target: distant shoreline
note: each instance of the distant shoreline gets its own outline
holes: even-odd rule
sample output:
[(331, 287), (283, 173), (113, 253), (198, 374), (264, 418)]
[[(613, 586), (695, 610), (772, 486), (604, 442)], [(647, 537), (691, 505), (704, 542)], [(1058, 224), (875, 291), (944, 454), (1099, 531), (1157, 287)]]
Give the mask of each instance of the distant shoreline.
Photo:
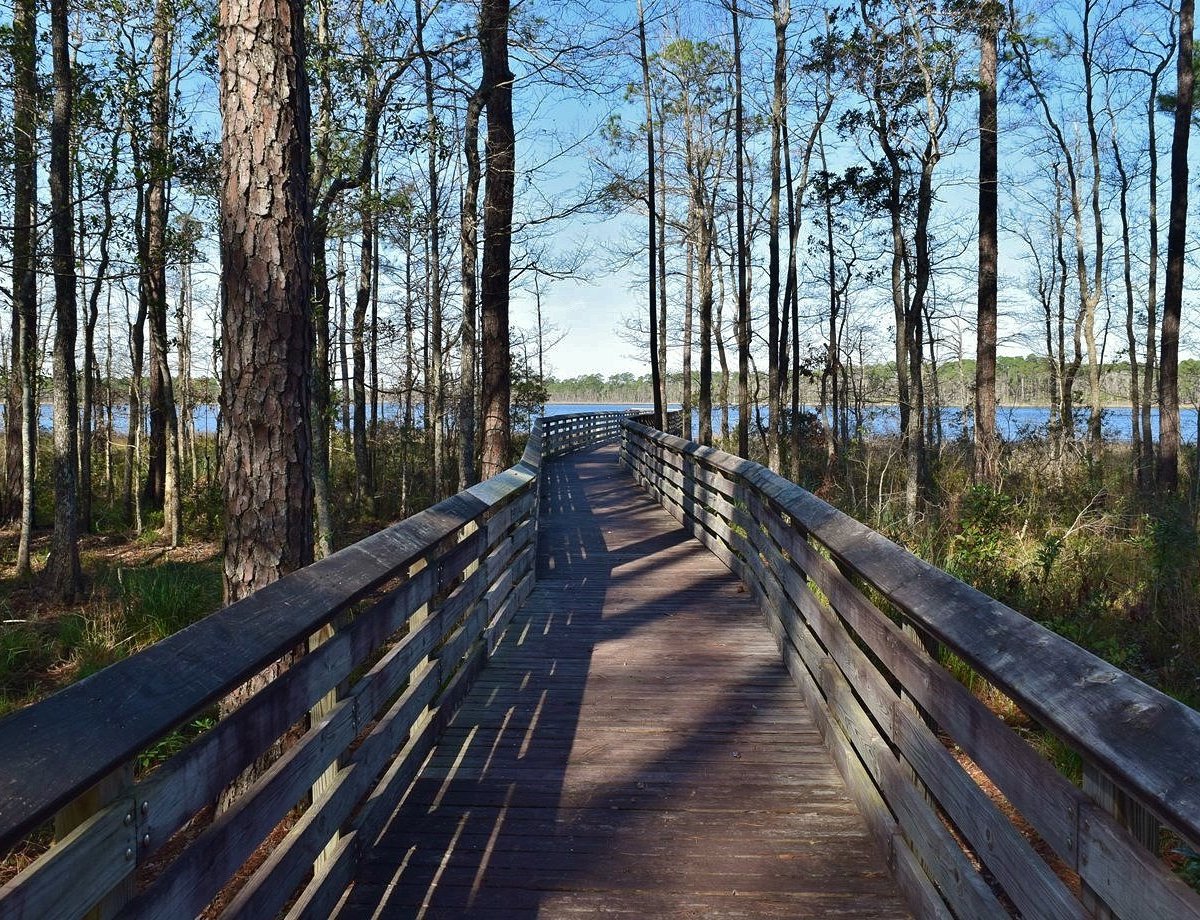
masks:
[[(650, 401), (627, 401), (550, 399), (544, 405), (556, 405), (573, 406), (577, 405), (622, 407), (629, 405), (650, 405)], [(1052, 408), (1048, 404), (1015, 403), (997, 405), (997, 412), (1015, 409), (1036, 409), (1048, 411)], [(1101, 410), (1117, 409), (1129, 410), (1133, 407), (1127, 403), (1102, 405)], [(897, 406), (895, 402), (867, 403), (865, 408), (889, 408)], [(968, 411), (957, 405), (942, 405), (943, 411)], [(1085, 404), (1075, 404), (1075, 411), (1088, 411), (1090, 407)], [(1194, 409), (1195, 405), (1181, 404), (1180, 409)], [(724, 407), (714, 402), (713, 407), (714, 411), (718, 411)], [(1157, 411), (1157, 404), (1150, 406), (1152, 411)], [(729, 408), (736, 409), (738, 405), (730, 403)], [(767, 404), (759, 404), (761, 408), (767, 408)], [(693, 404), (693, 409), (699, 408)]]

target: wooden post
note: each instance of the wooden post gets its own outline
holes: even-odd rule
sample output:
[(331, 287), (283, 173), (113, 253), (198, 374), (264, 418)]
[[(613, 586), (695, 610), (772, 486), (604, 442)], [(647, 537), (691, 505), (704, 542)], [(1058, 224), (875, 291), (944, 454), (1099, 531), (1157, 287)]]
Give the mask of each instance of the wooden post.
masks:
[[(1107, 774), (1090, 762), (1084, 760), (1082, 788), (1088, 796), (1133, 834), (1138, 841), (1157, 857), (1160, 852), (1160, 826), (1156, 818), (1145, 808), (1116, 785)], [(1081, 899), (1085, 906), (1099, 920), (1112, 920), (1119, 916), (1083, 881), (1081, 891)]]
[[(59, 811), (54, 817), (54, 838), (56, 843), (64, 840), (74, 829), (105, 807), (122, 797), (129, 797), (132, 808), (133, 764), (129, 763), (117, 769)], [(135, 893), (133, 868), (137, 860), (137, 848), (142, 845), (139, 839), (128, 855), (130, 866), (130, 873), (85, 915), (85, 920), (108, 920), (119, 915)], [(132, 813), (126, 820), (136, 824), (137, 815)]]
[[(316, 807), (323, 797), (329, 793), (333, 786), (334, 780), (340, 768), (339, 761), (335, 759), (311, 787), (311, 800), (310, 807)], [(338, 698), (338, 688), (335, 687), (315, 704), (309, 713), (309, 727), (317, 726), (334, 708)], [(307, 650), (311, 653), (334, 636), (335, 630), (333, 624), (327, 624), (310, 637), (307, 644)], [(336, 849), (341, 834), (334, 830), (327, 844), (314, 862), (314, 871), (319, 872)]]

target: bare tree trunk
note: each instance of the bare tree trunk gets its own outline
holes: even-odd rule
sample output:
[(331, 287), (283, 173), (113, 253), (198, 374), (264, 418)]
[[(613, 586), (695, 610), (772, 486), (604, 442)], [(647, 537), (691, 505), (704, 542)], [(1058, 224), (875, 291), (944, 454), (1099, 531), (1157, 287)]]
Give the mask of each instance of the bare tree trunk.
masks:
[[(312, 395), (309, 383), (313, 347), (311, 213), (309, 205), (309, 105), (305, 72), (304, 6), (291, 0), (264, 7), (250, 0), (222, 0), (219, 7), (220, 100), (223, 119), (221, 225), (222, 270), (221, 471), (225, 512), (224, 595), (231, 604), (313, 560)], [(227, 715), (288, 665), (286, 656), (222, 700), (221, 711)], [(237, 798), (266, 765), (259, 763), (236, 780), (221, 796), (221, 811)]]
[[(694, 433), (692, 418), (693, 406), (693, 390), (692, 365), (694, 298), (695, 248), (689, 233), (684, 240), (686, 256), (682, 353), (682, 387), (683, 437), (688, 440), (692, 440)], [(689, 221), (690, 227), (694, 220), (694, 216)]]
[[(330, 296), (327, 260), (328, 212), (334, 195), (329, 189), (318, 205), (315, 201), (329, 178), (332, 146), (334, 93), (331, 76), (330, 0), (318, 0), (317, 45), (320, 56), (318, 70), (320, 91), (316, 129), (311, 154), (313, 170), (309, 200), (314, 212), (311, 227), (313, 310), (312, 322), (315, 338), (312, 354), (313, 366), (310, 377), (311, 405), (313, 497), (316, 521), (314, 552), (317, 558), (324, 558), (333, 552), (333, 520), (330, 475), (331, 455), (330, 411), (332, 396), (331, 388), (329, 328)], [(338, 279), (344, 285), (344, 276)]]
[(192, 254), (190, 250), (184, 252), (180, 265), (180, 288), (176, 316), (176, 326), (179, 352), (180, 422), (181, 463), (186, 464), (193, 484), (197, 481), (196, 437), (194, 416), (196, 407), (192, 376), (192, 358), (193, 300)]
[(1094, 0), (1085, 0), (1082, 35), (1083, 43), (1081, 51), (1085, 81), (1085, 104), (1090, 153), (1092, 164), (1091, 199), (1094, 245), (1093, 277), (1091, 287), (1091, 296), (1085, 306), (1084, 333), (1088, 353), (1089, 417), (1089, 450), (1093, 459), (1099, 459), (1103, 448), (1102, 427), (1101, 372), (1102, 357), (1097, 347), (1095, 329), (1096, 310), (1102, 298), (1104, 262), (1104, 218), (1101, 201), (1102, 166), (1100, 156), (1094, 89), (1094, 54), (1095, 34), (1089, 26)]
[[(430, 261), (427, 269), (430, 275), (430, 327), (428, 331), (429, 343), (430, 374), (427, 384), (430, 396), (426, 408), (433, 431), (433, 497), (435, 501), (443, 497), (445, 485), (445, 437), (443, 359), (443, 306), (442, 302), (440, 196), (438, 161), (440, 143), (434, 99), (433, 62), (424, 45), (424, 30), (427, 19), (424, 13), (422, 0), (416, 0), (415, 10), (417, 23), (416, 38), (418, 50), (424, 64), (424, 90), (427, 126), (428, 229)], [(507, 63), (507, 4), (505, 4), (505, 39), (504, 56)], [(489, 108), (489, 139), (491, 125)]]
[(749, 457), (749, 433), (750, 411), (749, 382), (750, 310), (749, 302), (750, 286), (747, 237), (745, 223), (745, 178), (744, 174), (745, 146), (741, 36), (738, 0), (730, 0), (732, 20), (735, 90), (735, 187), (737, 232), (736, 247), (738, 274), (738, 301), (737, 322), (739, 415), (738, 424), (738, 456)]
[(341, 381), (341, 411), (343, 448), (349, 453), (353, 452), (352, 435), (351, 387), (348, 351), (349, 320), (346, 287), (345, 237), (339, 237), (336, 258), (338, 323), (339, 327), (339, 361)]
[[(729, 392), (731, 377), (725, 340), (724, 308), (726, 303), (725, 265), (723, 264), (720, 247), (714, 247), (715, 275), (717, 282), (715, 302), (715, 316), (712, 326), (714, 342), (721, 372), (717, 396), (717, 402), (720, 408), (720, 435), (723, 440), (729, 439), (730, 433), (730, 407)], [(735, 291), (737, 286), (736, 269), (736, 260), (731, 259), (729, 266), (731, 285)], [(736, 331), (736, 320), (734, 326)]]
[(698, 300), (700, 348), (699, 413), (699, 443), (710, 446), (713, 440), (712, 423), (712, 357), (713, 335), (713, 271), (712, 264), (714, 228), (712, 215), (708, 213), (704, 194), (700, 191), (699, 200), (694, 204), (697, 235), (696, 247), (698, 251)]
[[(151, 479), (161, 474), (164, 519), (164, 535), (172, 547), (180, 545), (183, 537), (182, 499), (180, 481), (180, 439), (172, 376), (169, 364), (169, 342), (167, 333), (166, 248), (169, 177), (169, 138), (172, 11), (165, 0), (159, 0), (156, 8), (154, 34), (152, 42), (153, 88), (151, 99), (151, 141), (149, 153), (150, 177), (147, 220), (148, 254), (148, 314), (151, 337), (151, 400), (152, 404)], [(162, 435), (155, 437), (155, 419)], [(157, 483), (147, 494), (158, 491)]]
[(1165, 492), (1174, 492), (1178, 487), (1180, 434), (1178, 373), (1179, 332), (1182, 302), (1186, 249), (1188, 178), (1188, 147), (1192, 117), (1194, 84), (1193, 55), (1194, 0), (1181, 0), (1179, 18), (1179, 41), (1177, 57), (1177, 93), (1171, 159), (1171, 197), (1159, 373), (1160, 436), (1158, 458), (1158, 486)]
[[(371, 304), (369, 346), (370, 378), (369, 383), (370, 417), (368, 429), (371, 484), (373, 495), (378, 495), (379, 485), (377, 478), (379, 469), (378, 460), (378, 445), (380, 398), (379, 359), (378, 355), (379, 329), (380, 231), (379, 210), (373, 213), (372, 255)], [(374, 187), (377, 191), (380, 187), (379, 155), (375, 150)], [(373, 512), (378, 513), (377, 500), (373, 498)]]
[[(657, 225), (658, 239), (657, 243), (658, 259), (657, 263), (658, 275), (657, 293), (658, 297), (658, 356), (662, 392), (660, 397), (665, 413), (669, 407), (668, 392), (667, 326), (668, 313), (667, 302), (666, 240), (667, 208), (667, 195), (665, 129), (661, 111), (658, 121), (658, 149), (661, 153), (658, 158), (658, 187), (659, 203), (655, 206), (660, 208)], [(690, 414), (686, 414), (685, 422), (690, 431)]]
[(483, 364), (482, 398), (483, 424), (482, 476), (486, 479), (502, 471), (508, 464), (511, 445), (510, 414), (509, 283), (513, 201), (515, 174), (515, 139), (512, 108), (512, 75), (508, 63), (509, 0), (482, 0), (480, 14), (480, 44), (483, 63), (483, 83), (487, 88), (486, 188), (484, 206), (484, 243), (481, 294)]
[(649, 60), (647, 46), (643, 0), (638, 0), (638, 22), (641, 66), (643, 81), (643, 97), (646, 122), (647, 170), (647, 194), (646, 198), (648, 221), (647, 247), (648, 251), (648, 294), (649, 342), (654, 413), (660, 430), (666, 430), (666, 415), (659, 347), (659, 332), (657, 318), (657, 261), (660, 256), (657, 248), (656, 225), (657, 215), (655, 145), (655, 130), (651, 100)]
[(89, 533), (92, 523), (92, 481), (93, 423), (96, 383), (99, 375), (95, 349), (95, 331), (98, 320), (100, 298), (103, 288), (107, 286), (110, 260), (110, 239), (115, 222), (112, 206), (112, 196), (118, 165), (118, 150), (119, 134), (114, 130), (112, 135), (109, 160), (106, 167), (100, 193), (103, 215), (98, 243), (99, 255), (95, 274), (91, 285), (84, 328), (84, 365), (82, 377), (82, 411), (80, 437), (80, 529)]
[(1158, 337), (1157, 329), (1159, 248), (1158, 198), (1158, 148), (1156, 124), (1158, 114), (1159, 81), (1170, 60), (1170, 55), (1164, 55), (1161, 64), (1152, 71), (1147, 103), (1148, 208), (1148, 228), (1149, 246), (1147, 270), (1146, 333), (1141, 407), (1142, 415), (1142, 439), (1141, 452), (1142, 482), (1149, 489), (1155, 474), (1153, 429), (1151, 408), (1155, 401), (1154, 391)]
[(223, 320), (222, 327), (222, 473), (226, 515), (224, 586), (226, 602), (234, 602), (312, 560), (311, 420), (307, 379), (312, 351), (308, 100), (304, 66), (303, 5), (292, 1), (264, 8), (250, 0), (223, 0), (219, 11), (223, 173), (221, 210)]
[(51, 124), (51, 152), (50, 181), (56, 314), (53, 368), (54, 382), (54, 483), (55, 509), (54, 530), (45, 575), (47, 586), (60, 598), (72, 601), (82, 589), (78, 536), (78, 424), (75, 361), (77, 326), (76, 277), (74, 251), (74, 217), (71, 200), (71, 129), (73, 98), (67, 0), (51, 0), (51, 30), (54, 83), (53, 118)]
[(479, 121), (485, 101), (485, 88), (482, 84), (468, 100), (464, 129), (464, 150), (466, 165), (460, 225), (461, 273), (463, 300), (461, 374), (459, 414), (460, 443), (459, 460), (459, 488), (464, 489), (476, 482), (476, 386), (478, 287), (478, 198), (481, 175), (479, 152)]
[(1138, 343), (1135, 328), (1136, 313), (1132, 266), (1132, 245), (1128, 201), (1128, 197), (1131, 181), (1124, 164), (1118, 140), (1114, 118), (1112, 133), (1112, 148), (1119, 179), (1119, 202), (1123, 263), (1123, 278), (1126, 296), (1125, 328), (1130, 369), (1129, 388), (1131, 416), (1132, 471), (1140, 489), (1145, 487), (1144, 478), (1145, 469), (1141, 462), (1142, 439), (1140, 409), (1140, 380), (1138, 360)]
[[(768, 257), (768, 410), (769, 416), (768, 467), (778, 473), (782, 468), (782, 398), (783, 381), (786, 375), (786, 346), (781, 360), (780, 285), (781, 265), (780, 242), (782, 130), (786, 103), (787, 31), (790, 18), (790, 0), (774, 0), (772, 4), (775, 38), (770, 154), (770, 187)], [(783, 325), (786, 330), (786, 317)]]
[(365, 382), (366, 366), (365, 338), (367, 313), (370, 305), (371, 283), (373, 272), (374, 228), (369, 197), (370, 189), (365, 187), (360, 211), (362, 239), (359, 276), (352, 322), (351, 345), (353, 411), (353, 448), (356, 472), (356, 490), (360, 506), (366, 506), (370, 496), (371, 486), (370, 461), (367, 444), (367, 415)]
[(997, 31), (996, 12), (986, 0), (980, 31), (981, 50), (979, 88), (979, 172), (978, 217), (979, 221), (976, 382), (975, 403), (974, 474), (976, 482), (995, 483), (997, 475), (996, 396), (997, 282), (998, 277), (997, 186), (998, 181), (997, 104)]
[[(17, 574), (22, 577), (31, 574), (30, 544), (34, 522), (34, 493), (38, 431), (37, 380), (37, 296), (36, 255), (37, 157), (36, 153), (37, 91), (36, 61), (37, 9), (35, 0), (15, 0), (12, 20), (14, 216), (12, 243), (14, 318), (13, 352), (17, 399), (10, 398), (7, 435), (8, 479), (10, 490), (19, 483), (20, 531), (17, 558)], [(15, 468), (12, 453), (15, 438), (18, 453)]]

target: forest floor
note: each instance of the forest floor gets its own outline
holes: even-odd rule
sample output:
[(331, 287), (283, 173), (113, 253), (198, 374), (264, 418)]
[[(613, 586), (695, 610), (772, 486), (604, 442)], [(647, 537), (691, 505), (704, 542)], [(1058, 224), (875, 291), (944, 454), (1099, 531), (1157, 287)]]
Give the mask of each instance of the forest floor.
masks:
[(81, 558), (85, 581), (83, 596), (73, 602), (64, 602), (48, 594), (37, 580), (49, 551), (50, 530), (38, 531), (31, 546), (35, 573), (31, 579), (17, 579), (15, 567), (17, 532), (11, 525), (0, 533), (0, 715), (41, 698), (155, 642), (220, 607), (221, 598), (220, 543), (214, 540), (195, 540), (175, 549), (158, 543), (158, 531), (146, 530), (140, 537), (123, 532), (84, 535), (81, 544)]

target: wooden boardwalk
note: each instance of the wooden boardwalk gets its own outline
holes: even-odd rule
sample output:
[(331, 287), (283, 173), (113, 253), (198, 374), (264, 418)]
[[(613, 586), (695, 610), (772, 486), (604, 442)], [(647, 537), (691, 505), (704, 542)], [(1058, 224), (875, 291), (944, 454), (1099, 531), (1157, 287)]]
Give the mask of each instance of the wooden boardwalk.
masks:
[(540, 525), (537, 586), (378, 842), (361, 865), (340, 917), (570, 917), (597, 913), (644, 917), (899, 917), (907, 912), (751, 599), (734, 576), (651, 500), (634, 489), (612, 443), (553, 461), (546, 472)]

